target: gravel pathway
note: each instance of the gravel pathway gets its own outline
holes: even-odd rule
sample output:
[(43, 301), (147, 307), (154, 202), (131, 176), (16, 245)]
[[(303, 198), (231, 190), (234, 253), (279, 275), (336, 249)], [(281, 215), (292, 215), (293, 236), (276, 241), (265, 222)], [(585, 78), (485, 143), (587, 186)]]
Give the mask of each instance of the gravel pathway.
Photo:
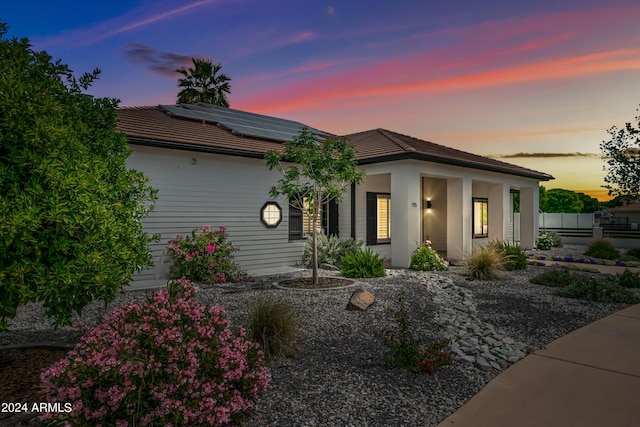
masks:
[[(402, 369), (387, 370), (383, 363), (388, 351), (373, 334), (391, 323), (391, 315), (386, 309), (396, 307), (399, 292), (404, 290), (415, 334), (435, 339), (445, 336), (446, 328), (438, 319), (448, 293), (464, 295), (469, 309), (481, 324), (491, 325), (497, 336), (522, 344), (523, 353), (541, 348), (562, 335), (626, 307), (622, 304), (605, 304), (565, 299), (551, 295), (553, 289), (529, 283), (529, 278), (544, 271), (544, 267), (531, 267), (524, 271), (511, 273), (504, 279), (497, 281), (470, 280), (461, 267), (453, 267), (449, 272), (423, 273), (394, 270), (388, 278), (362, 280), (361, 285), (375, 295), (377, 301), (367, 312), (347, 311), (345, 307), (353, 289), (322, 291), (300, 291), (276, 289), (272, 285), (274, 278), (264, 278), (255, 283), (204, 287), (197, 296), (203, 303), (224, 305), (235, 326), (246, 322), (248, 303), (259, 294), (269, 293), (273, 298), (289, 302), (296, 310), (302, 332), (296, 357), (271, 361), (270, 368), (273, 379), (247, 420), (246, 426), (434, 426), (457, 409), (502, 370), (493, 368), (483, 369), (468, 358), (455, 354), (453, 364), (442, 368), (433, 375), (416, 375)], [(9, 332), (0, 334), (0, 345), (39, 341), (75, 342), (81, 334), (83, 322), (93, 322), (106, 312), (102, 304), (91, 304), (75, 322), (79, 326), (52, 330), (37, 305), (21, 309)], [(144, 291), (122, 293), (115, 305), (144, 301)]]

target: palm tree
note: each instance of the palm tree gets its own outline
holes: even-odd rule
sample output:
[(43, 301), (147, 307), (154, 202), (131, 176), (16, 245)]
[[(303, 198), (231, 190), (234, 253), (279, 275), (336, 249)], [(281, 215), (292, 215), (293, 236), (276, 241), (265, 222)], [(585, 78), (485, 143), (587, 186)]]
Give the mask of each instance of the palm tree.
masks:
[(178, 94), (177, 103), (194, 104), (198, 102), (204, 102), (225, 107), (229, 107), (229, 103), (226, 97), (230, 92), (231, 87), (229, 83), (231, 79), (226, 75), (222, 73), (218, 74), (221, 68), (221, 64), (214, 64), (208, 60), (192, 58), (193, 68), (175, 70), (186, 77), (178, 79), (178, 87), (182, 88)]

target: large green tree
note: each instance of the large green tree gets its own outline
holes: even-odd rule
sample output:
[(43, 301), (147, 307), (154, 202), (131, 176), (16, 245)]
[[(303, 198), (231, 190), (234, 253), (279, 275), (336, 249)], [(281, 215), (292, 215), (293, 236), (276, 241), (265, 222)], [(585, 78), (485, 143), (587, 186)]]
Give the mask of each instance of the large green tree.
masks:
[(540, 208), (543, 212), (566, 213), (578, 213), (582, 211), (584, 205), (579, 195), (575, 191), (557, 188), (546, 190), (547, 199), (546, 203), (540, 206)]
[(267, 152), (265, 158), (269, 169), (277, 168), (283, 176), (270, 191), (271, 197), (285, 196), (293, 207), (300, 208), (310, 221), (312, 237), (312, 275), (314, 284), (318, 285), (317, 240), (317, 233), (320, 217), (320, 207), (325, 203), (331, 200), (340, 201), (345, 190), (352, 183), (360, 184), (366, 173), (357, 167), (355, 148), (344, 138), (331, 138), (321, 139), (306, 129), (304, 129), (290, 141), (284, 143), (282, 152), (274, 151)]
[(583, 206), (580, 212), (583, 213), (592, 213), (600, 209), (600, 202), (595, 198), (580, 192), (576, 192), (577, 196), (579, 197), (583, 204)]
[(544, 213), (544, 208), (548, 202), (548, 195), (546, 187), (545, 187), (541, 185), (539, 187), (539, 209), (543, 211)]
[(176, 71), (185, 77), (178, 80), (178, 87), (181, 88), (177, 98), (177, 103), (193, 104), (203, 102), (224, 107), (229, 107), (229, 103), (227, 99), (227, 94), (230, 94), (230, 83), (231, 79), (225, 74), (220, 72), (221, 68), (221, 64), (214, 64), (208, 60), (192, 58), (193, 66), (187, 69), (183, 68)]
[(554, 212), (561, 213), (591, 213), (600, 209), (600, 202), (596, 199), (583, 193), (576, 192), (572, 190), (562, 189), (559, 188), (547, 190), (544, 186), (539, 185), (539, 207), (541, 211), (550, 213)]
[(142, 173), (127, 168), (125, 162), (130, 152), (124, 134), (115, 131), (117, 99), (94, 98), (84, 93), (99, 74), (99, 69), (75, 78), (69, 68), (46, 53), (33, 51), (28, 39), (6, 38), (7, 25), (0, 22), (0, 330), (7, 328), (7, 319), (15, 317), (18, 308), (28, 302), (42, 302), (47, 316), (52, 317), (54, 325), (69, 324), (71, 316), (93, 300), (113, 300), (121, 288), (128, 283), (136, 269), (153, 264), (147, 243), (152, 239), (142, 230), (141, 219), (151, 210), (155, 193)]
[(626, 123), (625, 127), (619, 130), (615, 125), (607, 131), (612, 138), (608, 141), (603, 141), (600, 146), (606, 164), (605, 169), (607, 173), (603, 181), (608, 184), (602, 187), (608, 189), (608, 194), (615, 197), (622, 197), (628, 199), (637, 199), (640, 195), (640, 115), (635, 118), (637, 123), (635, 127), (632, 123)]

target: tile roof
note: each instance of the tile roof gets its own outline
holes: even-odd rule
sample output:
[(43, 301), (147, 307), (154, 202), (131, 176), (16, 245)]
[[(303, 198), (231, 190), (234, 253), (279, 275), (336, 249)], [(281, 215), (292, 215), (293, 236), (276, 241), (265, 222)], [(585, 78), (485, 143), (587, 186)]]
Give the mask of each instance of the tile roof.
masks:
[(608, 208), (607, 211), (615, 213), (626, 212), (639, 212), (640, 210), (640, 202), (630, 202), (625, 205), (619, 206), (612, 208)]
[(125, 134), (133, 144), (160, 146), (171, 148), (178, 148), (251, 157), (262, 158), (266, 151), (281, 148), (281, 143), (263, 138), (245, 137), (233, 133), (206, 121), (200, 121), (172, 116), (158, 107), (125, 107), (118, 110), (118, 124), (117, 129)]
[[(260, 158), (269, 150), (280, 150), (282, 146), (281, 142), (263, 138), (242, 136), (208, 122), (178, 117), (169, 114), (160, 107), (150, 106), (146, 107), (125, 107), (118, 110), (118, 130), (124, 132), (132, 144), (157, 146)], [(551, 175), (422, 140), (383, 129), (377, 129), (345, 135), (355, 145), (359, 164), (368, 164), (393, 160), (410, 159), (424, 160), (527, 177), (546, 181), (554, 178)]]
[(359, 164), (377, 163), (391, 160), (410, 159), (425, 160), (434, 162), (505, 173), (533, 178), (546, 181), (554, 178), (551, 175), (508, 163), (459, 150), (387, 130), (378, 128), (371, 130), (346, 135), (358, 151)]

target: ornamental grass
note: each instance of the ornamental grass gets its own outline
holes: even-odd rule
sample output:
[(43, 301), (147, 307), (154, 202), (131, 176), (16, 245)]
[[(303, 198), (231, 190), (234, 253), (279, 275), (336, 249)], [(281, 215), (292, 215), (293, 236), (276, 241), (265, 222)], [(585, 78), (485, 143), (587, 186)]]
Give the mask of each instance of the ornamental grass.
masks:
[(469, 275), (475, 279), (486, 280), (491, 280), (503, 278), (504, 273), (504, 264), (502, 254), (494, 248), (489, 246), (484, 248), (479, 248), (473, 251), (472, 255), (465, 261), (466, 268)]

